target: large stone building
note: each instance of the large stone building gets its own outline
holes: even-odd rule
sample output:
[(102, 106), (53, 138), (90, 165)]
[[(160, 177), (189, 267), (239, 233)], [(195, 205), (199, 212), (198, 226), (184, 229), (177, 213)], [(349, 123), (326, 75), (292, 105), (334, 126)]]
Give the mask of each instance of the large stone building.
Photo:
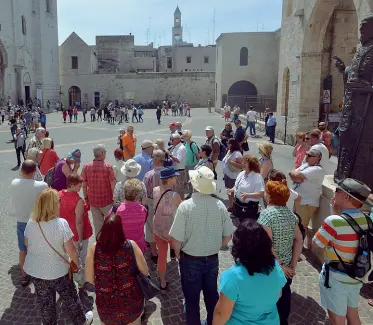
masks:
[(85, 106), (98, 106), (108, 101), (117, 100), (124, 102), (134, 101), (143, 103), (155, 101), (159, 102), (165, 99), (174, 100), (184, 100), (195, 106), (206, 105), (208, 99), (214, 98), (215, 60), (215, 46), (197, 47), (183, 41), (183, 32), (180, 10), (178, 6), (174, 14), (172, 46), (162, 46), (158, 49), (154, 48), (153, 44), (142, 46), (135, 45), (134, 35), (106, 36), (96, 36), (96, 45), (88, 45), (74, 32), (61, 44), (59, 53), (60, 65), (61, 100), (65, 106), (78, 102)]
[(59, 66), (57, 12), (57, 0), (1, 0), (0, 11), (0, 105), (9, 100), (13, 104), (37, 98), (45, 105), (48, 100), (52, 103), (59, 100)]
[[(316, 126), (318, 121), (329, 119), (331, 127), (338, 125), (339, 108), (343, 99), (343, 82), (342, 77), (334, 66), (333, 56), (338, 56), (349, 66), (359, 44), (358, 32), (359, 24), (363, 17), (373, 11), (373, 0), (284, 0), (283, 5), (278, 82), (277, 111), (279, 136), (284, 138), (286, 132), (288, 142), (293, 142), (296, 131), (306, 131)], [(329, 92), (324, 91), (331, 88), (329, 105)]]
[(276, 103), (280, 38), (280, 31), (274, 32), (249, 32), (221, 34), (216, 42), (216, 55), (217, 59), (216, 68), (216, 76), (215, 95), (217, 108), (221, 108), (226, 101), (232, 106), (238, 104), (244, 112), (251, 104), (259, 111), (264, 111), (265, 106), (270, 106), (275, 107)]

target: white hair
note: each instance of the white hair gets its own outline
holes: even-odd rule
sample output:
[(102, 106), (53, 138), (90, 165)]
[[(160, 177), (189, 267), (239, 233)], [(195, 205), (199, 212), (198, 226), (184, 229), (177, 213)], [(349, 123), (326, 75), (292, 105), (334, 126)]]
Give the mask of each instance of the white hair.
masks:
[(103, 153), (106, 153), (106, 149), (105, 145), (101, 144), (96, 144), (98, 145), (93, 146), (93, 153), (95, 158), (97, 158), (101, 157)]

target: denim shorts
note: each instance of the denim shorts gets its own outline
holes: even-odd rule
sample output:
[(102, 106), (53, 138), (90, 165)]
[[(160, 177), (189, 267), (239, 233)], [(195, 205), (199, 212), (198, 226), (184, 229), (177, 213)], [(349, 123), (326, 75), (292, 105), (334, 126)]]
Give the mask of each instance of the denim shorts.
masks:
[(20, 251), (26, 252), (27, 250), (27, 248), (24, 241), (24, 234), (27, 223), (25, 223), (17, 221), (17, 228), (18, 246)]
[(330, 272), (329, 284), (331, 288), (327, 288), (324, 286), (325, 278), (325, 273), (323, 270), (320, 274), (320, 281), (319, 283), (320, 287), (321, 305), (325, 308), (340, 316), (346, 316), (347, 312), (347, 307), (354, 308), (358, 308), (358, 305), (360, 293), (360, 289), (362, 288), (362, 284), (345, 284), (337, 280), (333, 276), (333, 272)]

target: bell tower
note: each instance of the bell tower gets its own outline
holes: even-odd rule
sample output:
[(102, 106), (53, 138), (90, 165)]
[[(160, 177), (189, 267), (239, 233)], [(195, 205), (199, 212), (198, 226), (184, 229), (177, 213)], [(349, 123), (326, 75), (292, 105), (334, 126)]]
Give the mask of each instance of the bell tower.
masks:
[(174, 13), (174, 26), (172, 29), (172, 46), (177, 46), (182, 45), (183, 41), (182, 35), (183, 31), (183, 29), (181, 23), (181, 12), (178, 6), (177, 7)]

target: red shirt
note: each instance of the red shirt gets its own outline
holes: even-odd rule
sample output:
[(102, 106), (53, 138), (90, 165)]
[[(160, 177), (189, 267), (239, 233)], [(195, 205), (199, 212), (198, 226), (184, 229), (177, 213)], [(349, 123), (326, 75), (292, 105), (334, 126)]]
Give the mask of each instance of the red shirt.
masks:
[(81, 175), (88, 188), (87, 193), (89, 204), (94, 207), (105, 207), (113, 203), (113, 192), (111, 184), (115, 184), (116, 182), (113, 167), (109, 164), (103, 161), (95, 160), (91, 162), (84, 165)]
[[(77, 192), (69, 192), (66, 190), (62, 190), (59, 192), (60, 202), (60, 217), (65, 219), (68, 223), (70, 228), (74, 234), (73, 241), (79, 241), (79, 237), (76, 226), (76, 217), (75, 210), (77, 204), (81, 198)], [(84, 206), (83, 223), (83, 236), (82, 240), (86, 240), (90, 238), (93, 233), (90, 221), (88, 215), (89, 207), (86, 203)]]
[(50, 169), (54, 167), (55, 165), (60, 159), (55, 150), (51, 149), (47, 149), (43, 148), (40, 155), (40, 164), (39, 168), (42, 175), (46, 175), (49, 170)]

